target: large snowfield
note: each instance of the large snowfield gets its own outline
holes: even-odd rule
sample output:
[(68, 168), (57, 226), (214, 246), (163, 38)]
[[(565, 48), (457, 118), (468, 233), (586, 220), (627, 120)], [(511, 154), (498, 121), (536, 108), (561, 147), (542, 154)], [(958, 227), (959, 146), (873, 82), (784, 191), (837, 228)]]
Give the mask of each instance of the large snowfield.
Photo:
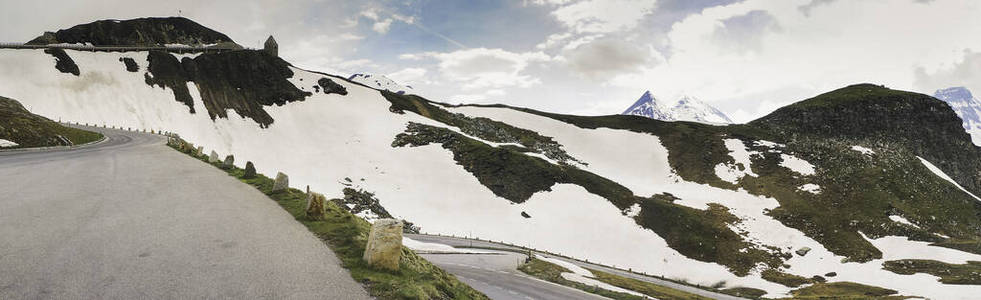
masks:
[[(610, 202), (576, 185), (559, 184), (519, 205), (496, 196), (454, 161), (451, 152), (436, 144), (418, 147), (391, 147), (392, 141), (410, 122), (449, 127), (412, 113), (391, 114), (388, 103), (378, 91), (335, 79), (350, 92), (346, 95), (316, 93), (304, 101), (264, 108), (276, 121), (264, 130), (254, 121), (229, 110), (227, 119), (210, 120), (194, 84), (188, 84), (198, 112), (190, 115), (188, 107), (176, 101), (172, 91), (145, 84), (146, 52), (102, 53), (67, 51), (79, 66), (81, 77), (56, 71), (54, 58), (37, 50), (0, 50), (0, 94), (22, 102), (32, 112), (57, 120), (169, 131), (220, 155), (234, 154), (239, 167), (251, 160), (259, 172), (269, 175), (284, 171), (295, 188), (307, 186), (330, 197), (340, 197), (348, 177), (358, 187), (374, 193), (388, 211), (421, 227), (423, 232), (471, 236), (512, 243), (615, 266), (706, 285), (746, 286), (768, 290), (770, 297), (786, 296), (791, 289), (762, 279), (757, 273), (738, 278), (719, 265), (689, 259), (668, 247), (664, 239), (638, 225)], [(981, 256), (890, 236), (870, 241), (882, 251), (885, 258), (866, 263), (844, 263), (817, 242), (765, 215), (763, 211), (779, 206), (775, 199), (685, 181), (671, 172), (667, 151), (656, 136), (616, 129), (584, 129), (555, 120), (504, 108), (458, 107), (447, 110), (468, 115), (486, 117), (553, 137), (571, 156), (589, 164), (583, 169), (618, 182), (642, 197), (667, 192), (681, 198), (676, 203), (704, 210), (709, 202), (723, 204), (744, 220), (737, 227), (749, 231), (752, 241), (791, 250), (810, 247), (810, 253), (790, 259), (788, 272), (807, 277), (837, 272), (829, 281), (850, 281), (891, 288), (903, 294), (942, 299), (966, 299), (981, 293), (981, 287), (968, 285), (944, 285), (928, 274), (900, 275), (881, 269), (885, 259), (924, 258), (954, 263), (981, 260)], [(746, 148), (737, 140), (725, 142), (736, 162), (744, 164), (743, 171), (720, 165), (720, 176), (754, 176)], [(293, 84), (307, 91), (322, 75), (294, 69)], [(813, 165), (786, 154), (786, 166), (800, 174), (815, 173)], [(140, 72), (127, 72), (120, 57), (132, 57), (140, 66)], [(532, 218), (521, 217), (523, 211)]]

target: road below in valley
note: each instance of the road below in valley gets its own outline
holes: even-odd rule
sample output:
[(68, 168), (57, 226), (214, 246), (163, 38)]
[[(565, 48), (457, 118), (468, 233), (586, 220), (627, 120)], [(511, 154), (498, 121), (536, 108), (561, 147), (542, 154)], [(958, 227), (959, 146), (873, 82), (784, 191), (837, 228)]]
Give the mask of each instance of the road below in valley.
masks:
[[(479, 270), (490, 270), (494, 271), (501, 270), (512, 273), (516, 272), (521, 274), (513, 275), (499, 273), (497, 280), (489, 279), (482, 279), (486, 282), (493, 282), (497, 286), (512, 287), (512, 289), (519, 289), (510, 284), (511, 276), (525, 276), (516, 269), (516, 261), (525, 259), (527, 254), (520, 254), (515, 252), (525, 253), (526, 250), (520, 248), (499, 243), (455, 237), (414, 234), (407, 234), (406, 237), (420, 242), (440, 244), (461, 248), (489, 249), (499, 249), (513, 251), (509, 252), (499, 251), (510, 257), (516, 257), (507, 259), (481, 258), (489, 255), (461, 254), (448, 255), (455, 260), (442, 260), (438, 259), (446, 254), (436, 254), (424, 256), (439, 266), (456, 275), (465, 277), (474, 276), (467, 272), (483, 272)], [(733, 300), (740, 300), (744, 298), (719, 293), (650, 276), (643, 275), (586, 262), (538, 252), (534, 252), (535, 255), (540, 255), (568, 262), (582, 267), (600, 271), (628, 278), (644, 281), (663, 286), (714, 299)], [(461, 267), (456, 265), (466, 265)], [(472, 284), (476, 288), (480, 288)]]
[(0, 152), (0, 299), (370, 299), (363, 287), (354, 281), (326, 245), (264, 194), (211, 166), (168, 148), (164, 136), (100, 128), (86, 128), (104, 133), (108, 138), (100, 143), (68, 149)]

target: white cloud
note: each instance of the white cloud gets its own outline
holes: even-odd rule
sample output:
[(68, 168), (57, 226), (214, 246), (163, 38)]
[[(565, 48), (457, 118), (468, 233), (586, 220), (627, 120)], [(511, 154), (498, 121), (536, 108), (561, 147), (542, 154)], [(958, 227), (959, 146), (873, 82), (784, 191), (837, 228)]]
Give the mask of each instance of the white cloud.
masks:
[(617, 39), (602, 39), (579, 46), (564, 53), (567, 62), (573, 69), (589, 78), (600, 78), (620, 73), (631, 72), (641, 69), (651, 60), (651, 53), (644, 49), (639, 47), (632, 43)]
[[(766, 112), (748, 107), (763, 107), (766, 101), (784, 104), (855, 83), (872, 82), (900, 89), (914, 89), (916, 67), (921, 66), (927, 74), (937, 73), (939, 66), (952, 64), (963, 60), (963, 49), (981, 49), (981, 39), (973, 38), (981, 35), (981, 7), (975, 1), (937, 1), (927, 4), (911, 1), (841, 1), (825, 2), (805, 15), (799, 8), (809, 0), (783, 1), (748, 0), (740, 3), (708, 8), (673, 25), (667, 36), (670, 54), (664, 63), (649, 67), (638, 74), (618, 75), (611, 83), (617, 86), (638, 88), (649, 87), (669, 95), (686, 91), (696, 93), (708, 102), (731, 112), (740, 107), (746, 115), (740, 119), (756, 118)], [(734, 31), (727, 20), (754, 14), (759, 18), (742, 23), (752, 26)], [(753, 51), (737, 51), (737, 47), (746, 47)], [(729, 38), (728, 44), (719, 41)]]
[(970, 50), (964, 50), (963, 57), (960, 61), (945, 65), (933, 72), (928, 72), (924, 67), (918, 67), (915, 72), (916, 80), (915, 84), (917, 89), (922, 92), (932, 95), (934, 90), (957, 86), (964, 86), (971, 90), (974, 94), (981, 95), (981, 52), (974, 52)]
[(393, 21), (393, 19), (389, 18), (382, 20), (374, 23), (372, 29), (377, 32), (381, 34), (384, 34), (388, 32)]
[(551, 13), (559, 21), (577, 33), (599, 33), (612, 32), (630, 29), (636, 26), (643, 17), (653, 12), (657, 2), (653, 0), (585, 0), (558, 8)]
[(386, 75), (391, 79), (401, 84), (406, 85), (412, 85), (417, 84), (424, 81), (425, 75), (427, 74), (427, 70), (423, 68), (406, 68), (402, 70)]
[(420, 54), (435, 58), (438, 62), (438, 66), (442, 76), (449, 80), (463, 83), (462, 88), (466, 90), (485, 88), (520, 87), (529, 87), (539, 83), (539, 79), (523, 73), (530, 63), (547, 61), (551, 59), (548, 55), (538, 52), (515, 53), (500, 49), (475, 48), (443, 53), (428, 53)]

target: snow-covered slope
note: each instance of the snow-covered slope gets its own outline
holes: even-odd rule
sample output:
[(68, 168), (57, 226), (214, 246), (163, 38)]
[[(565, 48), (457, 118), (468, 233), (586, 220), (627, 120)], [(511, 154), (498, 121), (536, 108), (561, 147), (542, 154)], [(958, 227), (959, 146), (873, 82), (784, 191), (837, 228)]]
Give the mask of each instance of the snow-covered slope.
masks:
[(412, 94), (413, 90), (411, 86), (404, 86), (383, 75), (371, 74), (359, 74), (352, 74), (347, 80), (363, 84), (369, 87), (380, 90), (388, 90), (388, 91), (400, 94)]
[(981, 101), (972, 95), (971, 91), (964, 87), (953, 87), (945, 89), (937, 90), (933, 96), (948, 103), (963, 121), (963, 125), (966, 131), (972, 136), (973, 142), (977, 145), (981, 146)]
[(637, 101), (622, 113), (624, 115), (636, 115), (666, 121), (688, 121), (712, 124), (728, 124), (733, 122), (724, 113), (713, 107), (691, 96), (684, 96), (674, 102), (665, 102), (657, 100), (650, 91), (646, 91)]
[[(313, 93), (301, 101), (263, 107), (275, 122), (266, 128), (228, 109), (227, 118), (212, 119), (202, 109), (192, 115), (188, 106), (175, 100), (172, 90), (146, 85), (147, 52), (112, 53), (67, 51), (81, 71), (79, 76), (58, 72), (53, 58), (39, 50), (0, 50), (0, 94), (21, 100), (39, 114), (63, 120), (170, 131), (219, 154), (234, 154), (240, 167), (248, 160), (263, 174), (287, 173), (293, 186), (306, 186), (335, 199), (343, 196), (342, 189), (351, 185), (374, 193), (388, 211), (421, 227), (424, 232), (475, 236), (486, 239), (499, 240), (704, 285), (745, 286), (766, 290), (771, 297), (784, 296), (793, 289), (762, 279), (760, 267), (739, 278), (723, 265), (692, 258), (670, 246), (670, 241), (635, 221), (651, 212), (636, 205), (625, 211), (582, 185), (562, 181), (520, 203), (497, 196), (443, 146), (436, 143), (414, 147), (393, 147), (393, 142), (413, 122), (460, 132), (468, 130), (412, 112), (393, 113), (392, 104), (379, 91), (341, 80), (336, 80), (348, 93)], [(981, 260), (981, 256), (892, 236), (866, 239), (884, 252), (883, 258), (863, 263), (849, 262), (798, 230), (787, 226), (767, 214), (781, 205), (774, 198), (751, 194), (743, 189), (728, 189), (682, 179), (671, 166), (667, 145), (669, 137), (622, 129), (600, 128), (588, 129), (547, 117), (505, 107), (445, 107), (447, 111), (469, 117), (484, 117), (552, 138), (570, 156), (582, 161), (578, 168), (618, 183), (641, 198), (667, 193), (677, 198), (670, 206), (702, 211), (719, 204), (740, 220), (730, 226), (753, 244), (786, 249), (812, 248), (809, 254), (786, 259), (786, 272), (807, 276), (837, 272), (832, 281), (850, 281), (892, 288), (904, 294), (952, 300), (981, 293), (977, 286), (941, 284), (931, 275), (901, 275), (881, 269), (885, 258), (907, 258), (903, 249), (916, 246), (916, 256), (956, 263), (966, 260)], [(769, 163), (796, 176), (795, 184), (805, 185), (824, 172), (819, 164), (811, 164), (808, 157), (785, 152), (783, 144), (728, 138), (720, 141), (732, 163), (721, 165), (734, 183), (767, 175), (766, 166), (759, 164), (761, 155), (772, 152), (780, 160)], [(325, 75), (293, 68), (290, 82), (306, 92)], [(186, 83), (195, 107), (205, 107), (200, 90), (193, 81)], [(120, 60), (128, 56), (138, 63), (140, 72), (129, 72)], [(483, 139), (472, 137), (480, 143), (498, 149), (517, 146), (507, 143), (479, 142)], [(544, 159), (544, 165), (560, 166), (555, 160)], [(833, 187), (821, 185), (822, 191)]]

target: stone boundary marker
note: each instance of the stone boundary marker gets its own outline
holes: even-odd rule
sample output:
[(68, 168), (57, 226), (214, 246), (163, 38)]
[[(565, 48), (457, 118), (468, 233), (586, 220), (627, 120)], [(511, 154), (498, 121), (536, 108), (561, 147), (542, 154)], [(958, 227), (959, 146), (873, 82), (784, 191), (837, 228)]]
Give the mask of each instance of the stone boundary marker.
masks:
[(287, 175), (281, 172), (278, 172), (273, 186), (272, 191), (273, 192), (283, 191), (289, 188), (288, 177)]
[(402, 248), (402, 222), (394, 219), (379, 219), (372, 224), (369, 235), (363, 258), (369, 265), (376, 268), (394, 271), (398, 271)]

